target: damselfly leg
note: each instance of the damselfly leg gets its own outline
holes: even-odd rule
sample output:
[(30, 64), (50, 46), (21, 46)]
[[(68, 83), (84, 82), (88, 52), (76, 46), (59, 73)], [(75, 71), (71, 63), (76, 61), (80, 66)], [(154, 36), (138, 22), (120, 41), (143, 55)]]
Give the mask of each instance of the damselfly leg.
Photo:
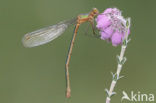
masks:
[(72, 51), (74, 44), (75, 39), (77, 34), (78, 29), (80, 25), (81, 24), (85, 22), (91, 22), (92, 26), (92, 28), (94, 28), (93, 25), (94, 24), (90, 21), (93, 21), (95, 16), (99, 13), (97, 9), (95, 8), (93, 8), (91, 12), (88, 14), (82, 15), (84, 14), (79, 15), (78, 17), (73, 19), (61, 22), (55, 25), (50, 26), (37, 30), (33, 32), (28, 33), (23, 37), (22, 42), (25, 47), (33, 47), (45, 44), (53, 40), (62, 34), (63, 34), (64, 31), (72, 24), (76, 24), (74, 31), (73, 37), (70, 44), (68, 53), (66, 61), (65, 69), (66, 73), (66, 96), (68, 99), (71, 95), (70, 81), (69, 74), (69, 65), (71, 57)]

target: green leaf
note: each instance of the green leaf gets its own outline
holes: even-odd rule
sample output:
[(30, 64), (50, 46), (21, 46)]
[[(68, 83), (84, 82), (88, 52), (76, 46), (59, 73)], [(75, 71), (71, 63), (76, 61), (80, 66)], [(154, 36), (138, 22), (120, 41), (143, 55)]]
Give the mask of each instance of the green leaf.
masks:
[(121, 64), (121, 63), (119, 55), (115, 56), (117, 57), (117, 63), (120, 64)]
[(106, 87), (105, 91), (108, 98), (109, 97), (110, 99), (110, 95), (108, 89)]
[(121, 61), (121, 65), (122, 65), (126, 62), (127, 58), (125, 56)]
[(118, 93), (114, 92), (111, 92), (113, 93), (109, 96), (111, 97), (115, 95), (116, 94)]

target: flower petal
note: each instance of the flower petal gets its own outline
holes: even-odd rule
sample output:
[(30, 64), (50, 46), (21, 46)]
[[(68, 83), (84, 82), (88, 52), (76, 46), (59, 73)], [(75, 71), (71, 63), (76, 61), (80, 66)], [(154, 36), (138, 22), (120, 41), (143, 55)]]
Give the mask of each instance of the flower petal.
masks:
[(111, 36), (114, 30), (113, 29), (110, 25), (109, 27), (108, 27), (103, 31), (106, 33), (110, 35)]
[(122, 34), (116, 31), (112, 36), (111, 41), (112, 39), (112, 44), (113, 46), (117, 46), (122, 43)]
[(101, 39), (103, 40), (110, 39), (112, 35), (114, 30), (110, 27), (112, 26), (107, 27), (104, 31), (101, 31)]
[(115, 8), (113, 8), (112, 13), (116, 15), (120, 15), (119, 16), (121, 15), (121, 11), (119, 9)]
[[(97, 16), (96, 20), (97, 24), (96, 26), (100, 31), (102, 41), (103, 40), (105, 40), (109, 42), (112, 42), (112, 45), (115, 46), (122, 44), (122, 40), (124, 39), (126, 27), (126, 19), (121, 15), (121, 11), (119, 9), (115, 8), (109, 8), (107, 9), (102, 13)], [(130, 34), (130, 30), (128, 30), (128, 35)]]
[(105, 32), (101, 32), (101, 39), (104, 40), (108, 39), (112, 36), (110, 35)]
[(97, 17), (97, 25), (96, 26), (98, 29), (103, 31), (104, 29), (110, 25), (111, 25), (111, 23), (110, 19), (106, 16), (101, 16), (103, 17)]
[(112, 12), (112, 8), (108, 8), (102, 13), (104, 14), (111, 13)]
[(121, 11), (119, 9), (115, 8), (108, 8), (101, 14), (111, 14), (115, 15), (113, 14), (117, 15), (121, 15)]

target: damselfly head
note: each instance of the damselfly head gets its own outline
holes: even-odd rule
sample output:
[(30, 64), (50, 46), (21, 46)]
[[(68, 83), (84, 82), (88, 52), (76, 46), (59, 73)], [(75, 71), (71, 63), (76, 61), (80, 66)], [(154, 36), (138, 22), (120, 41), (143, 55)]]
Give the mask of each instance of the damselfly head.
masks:
[(92, 11), (95, 15), (99, 14), (99, 12), (97, 8), (93, 8)]

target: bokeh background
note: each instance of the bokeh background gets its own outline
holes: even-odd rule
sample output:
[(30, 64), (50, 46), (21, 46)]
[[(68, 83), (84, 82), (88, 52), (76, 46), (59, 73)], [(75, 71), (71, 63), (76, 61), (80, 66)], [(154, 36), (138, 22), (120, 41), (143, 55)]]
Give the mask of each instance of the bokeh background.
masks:
[[(68, 49), (74, 26), (71, 26), (62, 36), (47, 44), (33, 48), (24, 48), (21, 42), (22, 37), (27, 33), (46, 26), (58, 23), (58, 22), (75, 17), (79, 14), (83, 13), (87, 13), (94, 7), (98, 8), (100, 12), (109, 7), (116, 7), (122, 10), (124, 17), (131, 17), (132, 21), (130, 38), (132, 39), (128, 46), (126, 53), (128, 60), (124, 66), (121, 75), (125, 76), (124, 78), (119, 80), (116, 89), (117, 95), (112, 97), (112, 103), (120, 103), (123, 90), (130, 94), (131, 91), (149, 94), (151, 93), (156, 95), (156, 45), (156, 11), (156, 0), (0, 0), (0, 103), (67, 103), (65, 102), (74, 103), (105, 103), (106, 94), (104, 90), (105, 88), (109, 88), (112, 78), (110, 72), (115, 72), (117, 64), (116, 60), (116, 56), (120, 51), (120, 47), (114, 47), (105, 41), (84, 35), (88, 23), (81, 25), (76, 40), (72, 55), (72, 58), (70, 64), (70, 71), (72, 91), (72, 97), (70, 100), (66, 100), (65, 95), (65, 71), (64, 69), (66, 56)], [(89, 28), (88, 32), (91, 36), (91, 28)], [(130, 103), (126, 100), (122, 102)]]

